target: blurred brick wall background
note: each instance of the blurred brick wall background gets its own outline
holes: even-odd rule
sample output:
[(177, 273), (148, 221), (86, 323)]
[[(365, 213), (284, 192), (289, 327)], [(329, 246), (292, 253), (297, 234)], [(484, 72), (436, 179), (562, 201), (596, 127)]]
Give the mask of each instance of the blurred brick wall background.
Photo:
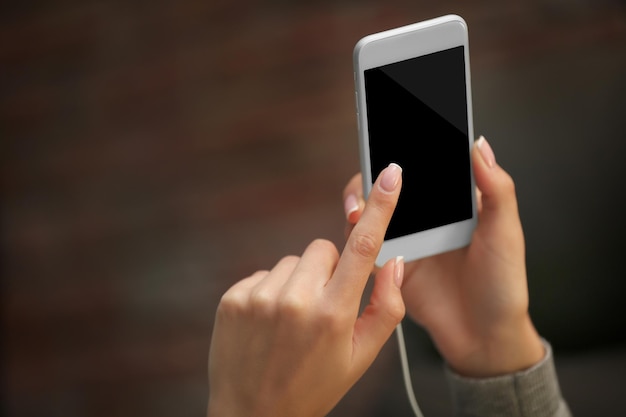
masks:
[[(2, 356), (4, 416), (202, 416), (206, 403), (206, 362), (214, 311), (221, 295), (233, 283), (256, 270), (269, 267), (283, 255), (299, 253), (316, 236), (343, 243), (342, 187), (358, 167), (351, 54), (354, 43), (366, 34), (452, 12), (466, 17), (470, 31), (476, 133), (489, 136), (500, 162), (516, 177), (527, 235), (532, 307), (540, 331), (556, 345), (564, 391), (578, 415), (624, 415), (619, 389), (626, 367), (623, 253), (625, 228), (624, 178), (626, 86), (626, 10), (620, 1), (331, 1), (72, 1), (18, 2), (0, 5), (0, 126), (2, 174)], [(332, 414), (360, 416), (409, 415), (392, 338), (372, 368)], [(426, 416), (448, 415), (448, 397), (438, 361), (420, 330), (409, 326), (415, 384)]]

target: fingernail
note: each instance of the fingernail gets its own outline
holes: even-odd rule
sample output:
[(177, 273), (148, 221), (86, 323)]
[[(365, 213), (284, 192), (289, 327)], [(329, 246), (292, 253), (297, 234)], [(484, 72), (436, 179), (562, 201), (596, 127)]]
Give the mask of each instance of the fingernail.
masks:
[(404, 273), (404, 260), (403, 256), (397, 256), (395, 260), (394, 275), (394, 277), (395, 283), (398, 288), (401, 288), (403, 283)]
[(484, 136), (480, 136), (477, 142), (477, 146), (483, 159), (489, 168), (493, 168), (495, 165), (495, 155), (491, 147), (487, 141)]
[(399, 165), (395, 163), (391, 163), (388, 167), (383, 170), (382, 177), (380, 183), (380, 187), (383, 192), (390, 193), (394, 191), (398, 185), (402, 173), (402, 169)]
[(358, 199), (357, 198), (354, 194), (349, 194), (346, 198), (344, 202), (344, 208), (347, 220), (348, 218), (349, 220), (350, 215), (355, 212), (359, 209)]

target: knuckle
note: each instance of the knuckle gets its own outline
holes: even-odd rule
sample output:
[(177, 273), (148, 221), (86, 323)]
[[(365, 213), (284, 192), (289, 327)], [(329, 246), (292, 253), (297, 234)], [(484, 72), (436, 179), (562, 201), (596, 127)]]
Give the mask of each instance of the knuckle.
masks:
[(258, 270), (248, 278), (252, 279), (257, 278), (261, 278), (269, 274), (269, 271), (267, 270)]
[(300, 258), (301, 257), (293, 255), (289, 255), (279, 259), (281, 260), (277, 263), (277, 267), (279, 264), (287, 267), (290, 269), (294, 269), (298, 262), (299, 262)]
[(350, 241), (350, 248), (353, 253), (359, 256), (366, 258), (372, 258), (376, 256), (379, 248), (375, 236), (369, 232), (359, 231), (355, 229), (353, 233), (352, 239)]
[(311, 243), (307, 249), (312, 251), (319, 252), (325, 255), (334, 257), (338, 257), (338, 252), (336, 247), (331, 241), (324, 239), (315, 239)]
[(291, 321), (302, 321), (308, 314), (308, 306), (304, 298), (292, 293), (287, 293), (280, 297), (277, 309), (281, 316)]
[(270, 317), (274, 314), (275, 310), (275, 300), (273, 296), (270, 291), (261, 288), (255, 290), (251, 293), (249, 302), (250, 304), (250, 308), (254, 313), (263, 317)]
[(337, 313), (336, 309), (326, 303), (314, 300), (305, 295), (294, 293), (286, 293), (280, 297), (278, 304), (277, 311), (280, 321), (287, 324), (293, 328), (305, 329), (309, 332), (320, 335), (327, 334), (339, 334), (345, 331), (345, 325), (342, 315)]
[(314, 239), (309, 246), (317, 248), (321, 250), (327, 250), (331, 248), (334, 248), (334, 244), (328, 240), (319, 238), (318, 239)]
[(231, 289), (222, 295), (222, 296), (218, 305), (216, 315), (219, 317), (230, 317), (239, 315), (245, 311), (247, 307), (247, 297), (242, 292), (235, 289)]

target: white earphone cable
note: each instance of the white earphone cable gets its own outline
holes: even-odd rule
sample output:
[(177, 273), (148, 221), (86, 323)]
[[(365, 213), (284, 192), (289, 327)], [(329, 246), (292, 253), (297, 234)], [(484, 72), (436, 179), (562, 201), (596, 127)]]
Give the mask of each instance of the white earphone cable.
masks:
[(399, 323), (396, 328), (396, 332), (403, 375), (404, 383), (409, 401), (412, 409), (416, 417), (424, 417), (418, 405), (414, 392), (411, 380), (410, 371), (404, 336), (403, 332), (402, 323)]

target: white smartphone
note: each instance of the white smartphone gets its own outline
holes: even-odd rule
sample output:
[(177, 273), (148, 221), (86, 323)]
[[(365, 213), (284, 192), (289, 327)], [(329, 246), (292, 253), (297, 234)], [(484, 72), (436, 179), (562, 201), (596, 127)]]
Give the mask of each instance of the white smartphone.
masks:
[(380, 266), (390, 259), (400, 255), (409, 261), (460, 248), (469, 244), (477, 220), (475, 188), (470, 156), (473, 132), (467, 24), (460, 16), (449, 15), (367, 36), (359, 41), (354, 48), (354, 63), (361, 166), (365, 196), (369, 195), (373, 182), (381, 171), (392, 161), (403, 167), (403, 185), (398, 204), (386, 233), (385, 240), (376, 262)]

